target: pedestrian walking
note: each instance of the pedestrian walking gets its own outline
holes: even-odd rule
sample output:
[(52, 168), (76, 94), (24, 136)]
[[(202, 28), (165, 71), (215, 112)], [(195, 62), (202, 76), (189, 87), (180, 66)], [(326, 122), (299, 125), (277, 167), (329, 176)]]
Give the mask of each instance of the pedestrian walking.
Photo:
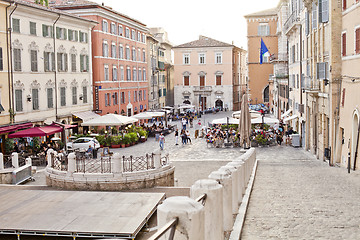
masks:
[(163, 134), (161, 133), (159, 137), (159, 141), (160, 149), (163, 150), (164, 148), (165, 138)]
[(187, 120), (184, 118), (182, 118), (182, 124), (183, 130), (187, 130), (186, 129)]
[(178, 145), (178, 140), (179, 136), (178, 129), (176, 129), (175, 132), (175, 145)]
[(187, 143), (187, 141), (186, 138), (187, 140), (186, 134), (184, 129), (182, 129), (181, 133), (182, 143), (183, 145)]
[(195, 126), (195, 139), (197, 139), (199, 135), (199, 131), (201, 128), (201, 121), (200, 118)]
[(189, 142), (191, 143), (189, 144), (192, 144), (190, 136), (190, 133), (188, 129), (186, 132), (186, 143)]

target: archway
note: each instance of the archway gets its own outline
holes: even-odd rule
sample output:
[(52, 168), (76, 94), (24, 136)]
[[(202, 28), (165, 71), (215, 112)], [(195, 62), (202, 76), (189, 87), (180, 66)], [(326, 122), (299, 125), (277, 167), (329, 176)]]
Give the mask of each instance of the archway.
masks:
[(269, 85), (267, 85), (264, 90), (263, 93), (264, 104), (266, 102), (269, 102)]
[[(358, 110), (355, 110), (353, 114), (352, 128), (351, 141), (351, 146), (350, 153), (351, 151), (350, 165), (351, 169), (354, 169), (355, 159), (355, 155), (357, 144), (358, 139), (359, 121), (359, 114)], [(359, 156), (358, 156), (356, 161), (359, 162)], [(355, 167), (356, 169), (356, 166)]]
[(215, 107), (217, 107), (221, 109), (222, 111), (223, 107), (223, 101), (219, 99), (215, 101)]
[(192, 103), (188, 100), (183, 101), (184, 104), (190, 104)]

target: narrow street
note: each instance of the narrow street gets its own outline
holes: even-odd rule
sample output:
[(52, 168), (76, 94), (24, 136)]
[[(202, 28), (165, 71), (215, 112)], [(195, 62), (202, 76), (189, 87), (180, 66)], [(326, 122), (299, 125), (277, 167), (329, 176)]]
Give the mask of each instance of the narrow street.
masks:
[(359, 239), (360, 233), (360, 200), (360, 175), (359, 171), (348, 174), (346, 169), (342, 168), (330, 167), (327, 163), (317, 160), (309, 153), (301, 149), (284, 146), (268, 148), (257, 148), (258, 167), (241, 238), (245, 240), (268, 239)]

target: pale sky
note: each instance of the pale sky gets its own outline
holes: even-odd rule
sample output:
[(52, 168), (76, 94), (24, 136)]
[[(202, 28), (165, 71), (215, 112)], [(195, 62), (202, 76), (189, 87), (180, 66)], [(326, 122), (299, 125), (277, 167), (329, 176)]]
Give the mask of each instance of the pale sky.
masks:
[(196, 40), (202, 35), (231, 44), (232, 40), (236, 46), (247, 49), (247, 31), (245, 18), (242, 16), (252, 13), (276, 7), (280, 0), (224, 0), (220, 1), (208, 0), (135, 0), (92, 0), (99, 3), (104, 2), (106, 6), (110, 6), (115, 10), (136, 19), (150, 27), (162, 27), (168, 32), (169, 40), (175, 45), (173, 46)]

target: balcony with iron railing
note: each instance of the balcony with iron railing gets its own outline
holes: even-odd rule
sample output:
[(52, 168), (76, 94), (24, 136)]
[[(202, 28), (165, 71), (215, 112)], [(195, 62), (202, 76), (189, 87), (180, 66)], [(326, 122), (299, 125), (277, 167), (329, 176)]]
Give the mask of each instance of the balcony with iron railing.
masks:
[(305, 92), (312, 94), (318, 94), (320, 90), (320, 84), (319, 80), (314, 80), (309, 77), (306, 77), (305, 81), (305, 85), (304, 88)]
[(284, 25), (283, 30), (285, 33), (286, 35), (295, 25), (300, 24), (300, 17), (297, 12), (293, 12), (287, 20)]
[(269, 59), (271, 63), (282, 62), (288, 62), (288, 54), (286, 53), (274, 53), (276, 54), (271, 54), (270, 59)]

